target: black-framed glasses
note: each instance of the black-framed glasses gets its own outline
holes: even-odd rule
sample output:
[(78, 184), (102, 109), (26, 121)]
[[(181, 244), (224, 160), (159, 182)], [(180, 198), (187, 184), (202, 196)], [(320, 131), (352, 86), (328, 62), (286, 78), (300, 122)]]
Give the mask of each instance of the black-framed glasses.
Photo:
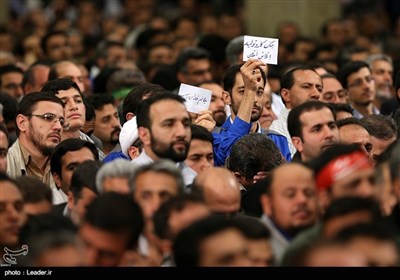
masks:
[(64, 130), (68, 130), (70, 125), (66, 121), (63, 117), (58, 117), (54, 114), (50, 113), (46, 113), (42, 115), (38, 114), (33, 114), (27, 115), (25, 116), (32, 117), (38, 117), (45, 121), (49, 123), (54, 123), (58, 120), (60, 124)]

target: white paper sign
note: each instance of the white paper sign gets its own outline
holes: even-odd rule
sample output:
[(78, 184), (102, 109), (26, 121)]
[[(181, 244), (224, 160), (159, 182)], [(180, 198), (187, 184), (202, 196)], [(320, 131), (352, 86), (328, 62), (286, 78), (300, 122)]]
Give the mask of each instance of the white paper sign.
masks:
[(254, 59), (258, 59), (262, 61), (267, 64), (278, 64), (278, 52), (279, 40), (275, 38), (258, 37), (252, 36), (244, 36), (243, 60), (246, 61), (252, 58)]
[(209, 109), (210, 101), (211, 101), (212, 91), (205, 89), (185, 84), (181, 83), (179, 91), (178, 94), (183, 97), (186, 101), (185, 104), (188, 111), (196, 114), (200, 112), (200, 111), (207, 110)]

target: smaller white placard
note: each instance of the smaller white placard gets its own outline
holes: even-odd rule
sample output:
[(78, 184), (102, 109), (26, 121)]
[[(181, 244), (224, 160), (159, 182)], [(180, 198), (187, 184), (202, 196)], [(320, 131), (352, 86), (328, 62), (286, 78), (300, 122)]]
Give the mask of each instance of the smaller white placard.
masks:
[(205, 89), (189, 85), (182, 83), (179, 90), (178, 94), (183, 97), (186, 101), (185, 104), (188, 111), (196, 114), (200, 112), (201, 111), (208, 110), (211, 101), (212, 91)]
[(243, 60), (244, 61), (251, 59), (258, 59), (262, 61), (267, 64), (278, 64), (278, 52), (279, 40), (275, 38), (271, 38), (251, 36), (244, 36)]

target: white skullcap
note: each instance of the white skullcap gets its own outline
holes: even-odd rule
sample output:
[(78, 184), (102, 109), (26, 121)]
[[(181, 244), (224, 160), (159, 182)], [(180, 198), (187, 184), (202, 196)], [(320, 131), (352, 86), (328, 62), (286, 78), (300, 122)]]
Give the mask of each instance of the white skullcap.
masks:
[(128, 151), (129, 147), (131, 147), (134, 142), (138, 139), (138, 130), (137, 125), (136, 116), (124, 123), (119, 136), (119, 141), (123, 154), (129, 158)]

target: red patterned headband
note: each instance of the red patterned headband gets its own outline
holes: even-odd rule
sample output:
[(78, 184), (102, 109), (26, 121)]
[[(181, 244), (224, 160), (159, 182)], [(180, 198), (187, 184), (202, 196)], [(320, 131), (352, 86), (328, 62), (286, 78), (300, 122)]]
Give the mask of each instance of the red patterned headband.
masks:
[(317, 174), (316, 179), (317, 187), (320, 191), (328, 188), (335, 182), (347, 176), (355, 171), (372, 168), (373, 166), (369, 158), (363, 153), (359, 151), (352, 152), (354, 153), (341, 156), (335, 159), (330, 162)]

